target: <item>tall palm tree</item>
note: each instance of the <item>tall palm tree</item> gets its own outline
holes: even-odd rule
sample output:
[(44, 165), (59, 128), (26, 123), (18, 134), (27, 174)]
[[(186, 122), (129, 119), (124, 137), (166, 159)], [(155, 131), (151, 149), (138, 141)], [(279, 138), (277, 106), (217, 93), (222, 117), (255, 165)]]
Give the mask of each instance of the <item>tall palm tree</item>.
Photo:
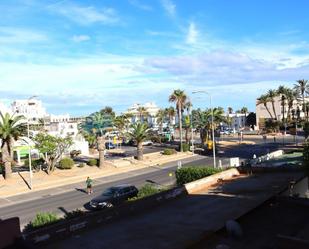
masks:
[(7, 113), (3, 115), (0, 111), (0, 118), (1, 116), (0, 125), (0, 136), (1, 142), (2, 160), (4, 164), (5, 170), (5, 176), (4, 174), (5, 179), (10, 178), (12, 173), (11, 164), (12, 166), (13, 156), (13, 144), (14, 140), (16, 141), (21, 136), (26, 134), (26, 130), (25, 119), (23, 116), (14, 116)]
[(128, 126), (129, 122), (130, 123), (129, 119), (127, 115), (122, 115), (115, 117), (114, 122), (114, 126), (119, 130), (122, 135), (124, 134), (125, 130), (127, 130)]
[[(305, 112), (305, 96), (309, 91), (309, 87), (308, 80), (303, 79), (301, 80), (297, 80), (297, 84), (294, 84), (294, 89), (298, 92), (299, 96), (302, 100), (303, 111)], [(308, 119), (307, 115), (306, 117), (305, 115), (306, 120)]]
[(182, 132), (182, 111), (186, 102), (187, 98), (187, 96), (183, 90), (177, 89), (178, 90), (174, 90), (172, 94), (169, 97), (169, 102), (172, 102), (176, 104), (176, 108), (178, 112), (179, 131), (180, 133), (180, 151), (183, 152), (183, 146), (182, 141), (183, 143)]
[(130, 138), (136, 142), (137, 146), (137, 160), (143, 160), (143, 146), (142, 142), (148, 138), (149, 134), (149, 128), (147, 123), (135, 122), (137, 123), (135, 123), (131, 125), (132, 131), (128, 132), (128, 134), (129, 138)]
[(189, 139), (188, 137), (189, 131), (191, 124), (190, 112), (192, 107), (192, 104), (188, 99), (184, 106), (185, 110), (186, 108), (187, 113), (185, 117), (185, 130), (186, 128), (185, 137), (186, 143), (189, 143)]
[(285, 109), (287, 98), (287, 96), (288, 88), (287, 88), (284, 86), (280, 85), (277, 90), (277, 94), (281, 96), (281, 100), (282, 114), (282, 121), (285, 122), (285, 111), (286, 113)]
[(287, 88), (286, 93), (287, 104), (288, 106), (287, 117), (288, 121), (291, 121), (291, 113), (293, 106), (294, 101), (297, 100), (297, 95), (298, 95), (297, 91), (293, 89)]
[(210, 108), (203, 111), (199, 109), (195, 110), (192, 111), (192, 120), (193, 126), (200, 130), (200, 136), (202, 143), (204, 143), (209, 139), (211, 138), (212, 123), (211, 119), (212, 113), (213, 115), (213, 120), (214, 130), (222, 121), (226, 121), (224, 116), (224, 112), (223, 108), (217, 107), (218, 108), (213, 108), (213, 112)]
[(171, 106), (165, 109), (166, 111), (166, 113), (168, 117), (169, 129), (171, 125), (176, 114), (175, 109), (175, 108)]
[[(159, 109), (157, 113), (156, 114), (156, 121), (159, 126), (159, 130), (162, 135), (163, 129), (163, 124), (165, 120), (165, 117), (166, 113), (164, 109)], [(159, 136), (160, 142), (161, 144), (161, 136)]]
[(244, 106), (244, 107), (241, 108), (240, 112), (243, 114), (245, 114), (245, 124), (246, 126), (246, 121), (248, 112), (248, 108)]
[(149, 113), (148, 112), (146, 108), (141, 106), (137, 108), (137, 111), (139, 115), (139, 119), (141, 123), (142, 122), (144, 121), (144, 117), (147, 116), (148, 116)]
[(257, 99), (258, 101), (257, 100), (257, 105), (263, 104), (266, 109), (268, 113), (272, 120), (273, 118), (273, 116), (269, 109), (267, 105), (269, 101), (269, 99), (268, 95), (264, 94), (262, 95)]
[(268, 90), (267, 94), (270, 101), (271, 102), (274, 115), (274, 119), (277, 120), (277, 117), (275, 109), (275, 97), (277, 97), (277, 92), (275, 90), (271, 89), (269, 90)]

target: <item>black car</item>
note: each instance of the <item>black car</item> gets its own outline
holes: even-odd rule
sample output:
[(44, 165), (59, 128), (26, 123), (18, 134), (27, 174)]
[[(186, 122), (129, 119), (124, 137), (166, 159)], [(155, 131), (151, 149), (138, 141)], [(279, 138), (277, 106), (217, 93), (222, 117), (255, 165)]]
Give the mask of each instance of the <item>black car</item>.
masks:
[(95, 198), (90, 201), (90, 205), (91, 207), (96, 209), (107, 208), (112, 207), (116, 205), (124, 202), (130, 198), (136, 197), (138, 193), (138, 189), (135, 186), (131, 185), (119, 185), (117, 186), (111, 187), (107, 189), (99, 196)]

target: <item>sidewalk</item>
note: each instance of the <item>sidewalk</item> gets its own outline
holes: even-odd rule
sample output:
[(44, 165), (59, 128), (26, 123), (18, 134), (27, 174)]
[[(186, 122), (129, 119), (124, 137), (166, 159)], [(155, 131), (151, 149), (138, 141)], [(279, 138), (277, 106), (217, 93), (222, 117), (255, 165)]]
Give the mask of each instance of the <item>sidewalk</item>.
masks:
[(32, 191), (29, 187), (30, 176), (29, 172), (13, 173), (12, 178), (8, 180), (0, 179), (0, 197), (3, 198), (26, 193), (58, 187), (83, 181), (89, 176), (90, 178), (94, 179), (106, 176), (109, 176), (132, 171), (153, 166), (158, 166), (170, 162), (192, 157), (192, 153), (178, 153), (175, 155), (169, 156), (161, 155), (160, 152), (155, 152), (144, 155), (144, 160), (140, 162), (132, 158), (132, 157), (114, 160), (106, 160), (106, 167), (102, 169), (95, 166), (85, 166), (81, 168), (77, 167), (76, 166), (69, 170), (61, 170), (57, 169), (50, 175), (48, 175), (44, 172), (33, 173), (32, 184)]

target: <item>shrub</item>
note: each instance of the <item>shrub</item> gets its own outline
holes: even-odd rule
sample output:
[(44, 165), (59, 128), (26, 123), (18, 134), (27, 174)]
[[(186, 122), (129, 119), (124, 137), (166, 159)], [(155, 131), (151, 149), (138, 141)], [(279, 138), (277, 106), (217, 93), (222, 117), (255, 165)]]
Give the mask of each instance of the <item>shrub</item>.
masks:
[(79, 163), (78, 166), (80, 168), (84, 167), (86, 164), (84, 163)]
[(184, 168), (177, 169), (176, 172), (176, 179), (177, 185), (182, 185), (186, 183), (190, 182), (206, 177), (219, 172), (223, 170), (219, 169), (216, 169), (208, 167), (182, 167)]
[(150, 196), (160, 192), (164, 190), (165, 189), (159, 189), (154, 186), (151, 184), (148, 183), (146, 184), (142, 187), (140, 188), (137, 196), (133, 198), (130, 199), (130, 201), (144, 198), (148, 196)]
[[(40, 170), (40, 169), (45, 163), (44, 159), (42, 158), (38, 158), (40, 159), (32, 159), (31, 161), (31, 165), (33, 170)], [(26, 159), (24, 162), (24, 166), (29, 168), (29, 159)]]
[[(186, 152), (190, 150), (190, 145), (186, 143), (184, 143), (182, 144), (183, 148), (183, 152)], [(179, 147), (179, 151), (181, 151), (180, 148), (180, 144)]]
[(58, 168), (63, 169), (71, 169), (74, 165), (74, 161), (70, 158), (64, 158), (60, 160)]
[(54, 223), (60, 220), (60, 219), (56, 214), (52, 213), (51, 213), (45, 212), (47, 213), (37, 213), (35, 217), (25, 228), (25, 230), (30, 230), (44, 226), (50, 224)]
[(92, 159), (89, 160), (87, 164), (90, 166), (97, 166), (98, 162), (97, 159), (92, 158)]
[(171, 155), (176, 154), (176, 150), (175, 149), (171, 149), (168, 148), (164, 149), (163, 154), (164, 155)]

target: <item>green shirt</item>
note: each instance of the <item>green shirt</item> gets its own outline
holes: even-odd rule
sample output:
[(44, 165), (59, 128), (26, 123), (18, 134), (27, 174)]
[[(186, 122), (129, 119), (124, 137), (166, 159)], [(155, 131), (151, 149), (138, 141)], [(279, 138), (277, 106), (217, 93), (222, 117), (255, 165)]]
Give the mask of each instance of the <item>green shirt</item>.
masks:
[(91, 187), (93, 181), (89, 178), (89, 179), (86, 180), (87, 187)]

